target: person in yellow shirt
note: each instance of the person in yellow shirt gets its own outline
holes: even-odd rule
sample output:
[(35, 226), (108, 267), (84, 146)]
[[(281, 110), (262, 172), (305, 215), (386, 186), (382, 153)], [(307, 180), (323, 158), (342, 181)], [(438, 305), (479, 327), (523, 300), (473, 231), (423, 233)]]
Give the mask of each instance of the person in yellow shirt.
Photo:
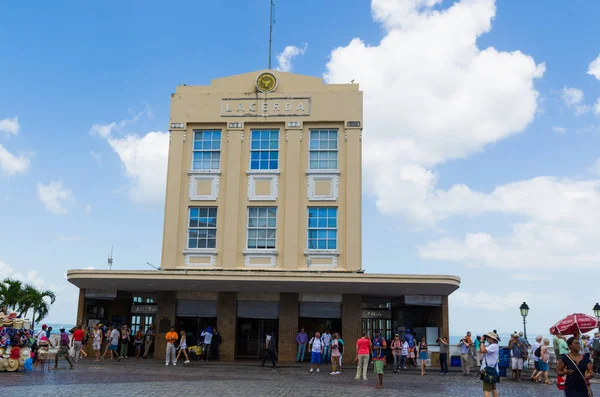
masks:
[(166, 366), (168, 366), (170, 361), (175, 367), (176, 363), (176, 351), (175, 344), (178, 340), (178, 336), (175, 331), (174, 327), (171, 327), (169, 332), (167, 332), (166, 337), (167, 346), (166, 349)]

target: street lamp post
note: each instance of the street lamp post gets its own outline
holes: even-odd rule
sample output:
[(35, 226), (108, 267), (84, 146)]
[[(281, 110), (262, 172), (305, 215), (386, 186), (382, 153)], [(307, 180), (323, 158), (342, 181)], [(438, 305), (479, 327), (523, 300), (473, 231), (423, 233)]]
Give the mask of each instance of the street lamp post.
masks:
[(593, 308), (593, 311), (595, 316), (598, 320), (598, 327), (600, 331), (600, 304), (598, 303), (597, 302)]
[(527, 340), (526, 325), (526, 318), (528, 314), (529, 310), (529, 309), (528, 305), (524, 302), (523, 303), (520, 307), (520, 311), (523, 318), (524, 338), (526, 340)]

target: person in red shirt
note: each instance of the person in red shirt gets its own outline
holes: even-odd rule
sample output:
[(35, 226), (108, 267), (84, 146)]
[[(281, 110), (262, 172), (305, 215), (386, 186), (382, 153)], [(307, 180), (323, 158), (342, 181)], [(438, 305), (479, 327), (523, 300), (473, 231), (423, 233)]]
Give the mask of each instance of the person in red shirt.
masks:
[(357, 370), (355, 378), (356, 380), (360, 380), (362, 373), (362, 379), (367, 380), (366, 374), (369, 362), (370, 355), (372, 351), (372, 345), (370, 341), (366, 332), (363, 332), (362, 337), (358, 339), (356, 344), (357, 356), (354, 361), (357, 363)]
[(79, 359), (82, 351), (83, 342), (84, 336), (85, 336), (81, 325), (78, 325), (75, 330), (73, 334), (73, 345), (75, 353), (75, 360), (77, 363)]

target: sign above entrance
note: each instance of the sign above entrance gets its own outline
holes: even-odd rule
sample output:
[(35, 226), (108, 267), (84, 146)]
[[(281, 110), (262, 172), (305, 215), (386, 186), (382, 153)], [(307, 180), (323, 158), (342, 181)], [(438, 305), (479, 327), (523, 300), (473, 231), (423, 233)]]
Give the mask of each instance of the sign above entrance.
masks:
[(442, 306), (442, 296), (415, 295), (405, 295), (405, 305), (432, 306)]
[(361, 318), (366, 319), (391, 319), (391, 311), (387, 310), (377, 310), (373, 309), (375, 310), (361, 310)]
[(288, 116), (310, 116), (310, 97), (281, 97), (279, 98), (222, 98), (221, 103), (221, 117), (265, 117)]
[(87, 298), (100, 299), (115, 299), (117, 296), (117, 290), (115, 289), (85, 289), (85, 297)]
[(156, 314), (157, 312), (157, 305), (132, 305), (131, 309), (131, 313), (134, 314)]

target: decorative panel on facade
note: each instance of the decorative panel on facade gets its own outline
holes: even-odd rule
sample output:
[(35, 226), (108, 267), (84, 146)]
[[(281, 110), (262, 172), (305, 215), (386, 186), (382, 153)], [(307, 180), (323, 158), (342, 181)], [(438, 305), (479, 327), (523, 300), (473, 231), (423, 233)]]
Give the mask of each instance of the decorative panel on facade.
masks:
[(189, 196), (190, 200), (196, 201), (197, 200), (217, 200), (219, 192), (219, 175), (203, 174), (190, 174)]
[(338, 199), (339, 181), (339, 175), (335, 174), (311, 173), (307, 175), (307, 196), (310, 201), (320, 201), (324, 200), (329, 201), (334, 201)]
[(278, 175), (273, 173), (261, 173), (257, 174), (253, 173), (248, 173), (248, 199), (251, 201), (275, 201), (278, 196)]
[(216, 261), (216, 250), (194, 249), (188, 249), (184, 251), (185, 263), (184, 261), (186, 267), (215, 267)]
[(277, 250), (269, 250), (264, 252), (258, 251), (246, 250), (245, 252), (244, 250), (245, 264), (246, 267), (276, 267), (276, 262)]
[(310, 269), (333, 269), (337, 268), (339, 252), (331, 252), (323, 250), (323, 251), (315, 251), (305, 252), (305, 256), (306, 255), (310, 257)]

